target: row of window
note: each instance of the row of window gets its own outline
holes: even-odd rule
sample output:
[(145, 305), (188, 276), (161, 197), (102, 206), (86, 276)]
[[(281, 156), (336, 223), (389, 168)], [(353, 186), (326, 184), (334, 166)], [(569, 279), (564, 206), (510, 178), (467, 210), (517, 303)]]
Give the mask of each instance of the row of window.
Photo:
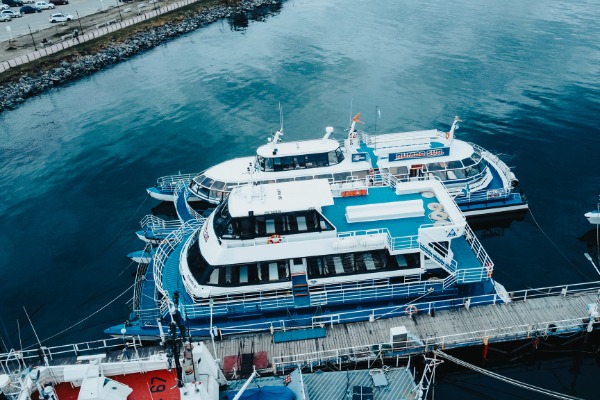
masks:
[(223, 202), (215, 209), (213, 226), (217, 237), (225, 239), (250, 239), (258, 237), (267, 237), (273, 235), (283, 235), (331, 230), (335, 228), (326, 220), (315, 209), (294, 212), (262, 215), (258, 216), (251, 215), (237, 218), (232, 218), (228, 210), (228, 206), (227, 202)]
[[(189, 267), (199, 284), (203, 285), (226, 286), (237, 286), (272, 283), (290, 281), (290, 260), (277, 260), (262, 262), (214, 267), (208, 264), (197, 249), (197, 242), (188, 250), (187, 259)], [(394, 270), (405, 267), (414, 267), (418, 262), (418, 255), (410, 255), (399, 262), (397, 257), (391, 256), (385, 250), (312, 257), (306, 258), (308, 280), (318, 278), (377, 272)]]
[(315, 168), (320, 167), (325, 167), (341, 163), (345, 157), (343, 152), (339, 147), (336, 150), (325, 153), (307, 154), (291, 156), (275, 157), (267, 157), (257, 156), (256, 161), (256, 168), (261, 171), (268, 172), (274, 172), (301, 169)]
[[(227, 183), (214, 180), (203, 175), (198, 175), (192, 182), (190, 186), (191, 191), (202, 198), (220, 201), (226, 199), (232, 188), (245, 184), (247, 182), (235, 182)], [(318, 179), (327, 179), (331, 182), (341, 182), (354, 179), (363, 179), (368, 175), (369, 171), (365, 170), (364, 171), (342, 172), (331, 174), (307, 175), (295, 177), (266, 180), (256, 182), (259, 184), (280, 183), (285, 182)]]
[(474, 153), (471, 157), (465, 159), (445, 162), (436, 162), (425, 164), (419, 164), (417, 168), (413, 168), (410, 172), (406, 166), (390, 167), (390, 172), (402, 179), (411, 176), (425, 176), (429, 175), (437, 177), (443, 181), (449, 181), (474, 177), (482, 173), (487, 168), (487, 163), (478, 153)]

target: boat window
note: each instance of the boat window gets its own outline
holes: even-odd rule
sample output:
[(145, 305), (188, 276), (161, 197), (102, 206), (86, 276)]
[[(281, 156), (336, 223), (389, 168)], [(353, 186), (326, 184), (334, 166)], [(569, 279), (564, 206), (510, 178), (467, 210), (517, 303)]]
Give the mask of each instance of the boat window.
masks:
[(469, 157), (462, 160), (463, 165), (467, 167), (472, 165), (476, 163), (473, 159)]
[(467, 177), (472, 177), (480, 173), (476, 167), (468, 167), (466, 168), (465, 169), (465, 173)]
[(482, 158), (480, 154), (476, 152), (474, 152), (473, 154), (472, 152), (471, 158), (475, 161), (477, 162), (478, 161)]
[(221, 202), (217, 207), (214, 212), (213, 227), (217, 236), (220, 237), (230, 238), (233, 237), (233, 228), (231, 224), (231, 216), (228, 210), (228, 202)]
[(352, 172), (352, 176), (353, 178), (362, 179), (366, 178), (369, 173), (369, 171), (365, 170), (363, 171), (354, 171)]
[(295, 177), (295, 181), (309, 180), (314, 179), (314, 177), (310, 175), (306, 176), (303, 176)]
[(302, 168), (300, 169), (306, 168), (306, 158), (304, 155), (300, 155), (300, 156), (293, 157), (295, 158), (296, 168)]
[(265, 158), (261, 156), (257, 156), (255, 164), (259, 170), (264, 171), (265, 171)]
[(333, 178), (332, 175), (333, 174), (320, 174), (322, 175), (317, 175), (313, 178), (316, 179), (326, 179), (330, 181), (331, 182)]
[(279, 183), (282, 183), (287, 182), (294, 181), (294, 178), (283, 178), (275, 180)]
[(394, 259), (387, 255), (385, 251), (372, 251), (368, 252), (350, 253), (312, 257), (306, 259), (308, 277), (311, 279), (351, 274), (370, 273), (398, 268), (398, 264)]
[(265, 167), (264, 171), (269, 172), (270, 172), (274, 171), (274, 167), (273, 158), (266, 158), (265, 161)]
[(447, 168), (450, 169), (454, 169), (463, 168), (462, 162), (458, 160), (453, 160), (455, 161), (449, 161), (447, 164)]
[(198, 184), (202, 184), (201, 183), (206, 177), (206, 176), (202, 174), (197, 176), (192, 180), (194, 181)]
[(281, 162), (281, 158), (274, 158), (273, 161), (273, 171), (278, 172), (283, 170), (283, 168)]
[(427, 170), (430, 171), (437, 171), (444, 170), (445, 168), (445, 166), (441, 163), (430, 163), (428, 164), (427, 165)]
[(338, 164), (338, 157), (335, 151), (333, 151), (328, 153), (328, 165), (334, 165)]
[(290, 170), (295, 169), (295, 165), (294, 158), (292, 157), (282, 157), (280, 158), (281, 162), (282, 170)]
[(343, 182), (350, 178), (351, 175), (350, 172), (341, 172), (343, 173), (339, 173), (333, 174), (333, 178), (334, 182)]
[(206, 177), (201, 183), (200, 181), (200, 185), (206, 187), (206, 188), (210, 188), (212, 185), (214, 181), (214, 180), (208, 177)]
[(481, 159), (478, 164), (477, 163), (474, 167), (478, 169), (480, 173), (481, 172), (484, 171), (487, 165), (487, 162), (483, 159)]
[(341, 163), (345, 158), (344, 152), (340, 149), (342, 148), (337, 148), (336, 151), (338, 163)]
[(466, 177), (466, 173), (464, 169), (455, 169), (453, 170), (448, 170), (447, 173), (449, 178), (452, 179), (463, 179)]
[(225, 188), (225, 183), (220, 181), (215, 181), (212, 186), (211, 189), (217, 190), (221, 190)]

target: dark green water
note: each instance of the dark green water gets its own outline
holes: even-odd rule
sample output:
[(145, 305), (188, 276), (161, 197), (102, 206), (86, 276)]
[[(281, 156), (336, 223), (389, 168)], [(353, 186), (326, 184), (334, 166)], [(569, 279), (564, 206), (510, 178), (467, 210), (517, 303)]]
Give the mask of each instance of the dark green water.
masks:
[[(5, 326), (4, 339), (19, 347), (19, 333), (24, 346), (34, 344), (35, 338), (23, 308), (27, 310), (40, 338), (51, 344), (101, 337), (102, 328), (125, 320), (131, 293), (116, 298), (131, 286), (134, 267), (124, 255), (142, 247), (134, 234), (139, 220), (157, 204), (144, 193), (157, 177), (178, 172), (197, 172), (224, 159), (252, 153), (279, 125), (278, 102), (282, 103), (287, 141), (322, 136), (325, 126), (334, 126), (340, 139), (352, 113), (360, 111), (367, 131), (447, 129), (456, 114), (464, 120), (457, 135), (499, 154), (515, 172), (527, 194), (532, 214), (507, 226), (477, 230), (482, 242), (496, 264), (494, 277), (510, 290), (582, 282), (600, 278), (582, 254), (591, 250), (579, 238), (592, 229), (582, 214), (595, 208), (600, 190), (600, 98), (598, 87), (600, 72), (600, 8), (594, 0), (571, 2), (533, 0), (496, 2), (482, 1), (350, 0), (295, 0), (263, 12), (215, 23), (93, 76), (26, 102), (21, 108), (0, 115), (0, 314)], [(568, 373), (573, 361), (569, 358), (525, 371), (515, 367), (512, 378), (548, 381), (549, 388), (592, 399), (592, 380), (600, 374), (594, 361), (586, 358), (577, 374)], [(471, 375), (459, 376), (458, 383), (439, 383), (435, 398), (533, 398), (534, 394), (511, 389), (495, 390), (497, 383)], [(375, 106), (381, 110), (381, 119), (376, 119)], [(64, 334), (54, 335), (76, 324)]]

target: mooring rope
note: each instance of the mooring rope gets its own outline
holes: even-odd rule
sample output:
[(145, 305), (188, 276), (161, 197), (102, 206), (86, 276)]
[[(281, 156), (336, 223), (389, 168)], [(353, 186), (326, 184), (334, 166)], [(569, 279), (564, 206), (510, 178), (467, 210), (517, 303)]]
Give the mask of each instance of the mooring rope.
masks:
[(542, 233), (555, 248), (561, 256), (583, 276), (584, 276), (576, 265), (564, 254), (556, 244), (548, 235), (542, 228), (534, 216), (531, 209), (529, 209), (529, 213), (531, 216), (535, 224)]
[(561, 399), (576, 400), (582, 400), (580, 398), (564, 394), (539, 387), (509, 378), (482, 368), (476, 366), (452, 356), (439, 350), (435, 350), (434, 353), (438, 356), (454, 363), (458, 365), (475, 371), (518, 387), (526, 389), (549, 396)]
[[(70, 330), (89, 319), (103, 310), (120, 298), (135, 286), (135, 282), (116, 297), (100, 308), (91, 314), (77, 322), (57, 333), (51, 336), (40, 341), (41, 342), (46, 342)], [(28, 347), (29, 348), (33, 347), (33, 345)]]

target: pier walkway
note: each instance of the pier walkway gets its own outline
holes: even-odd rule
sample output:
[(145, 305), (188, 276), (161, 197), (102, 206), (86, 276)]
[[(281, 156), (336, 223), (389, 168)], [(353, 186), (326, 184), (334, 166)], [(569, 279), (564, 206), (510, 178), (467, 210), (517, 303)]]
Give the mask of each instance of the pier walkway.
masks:
[[(321, 323), (314, 328), (326, 327), (326, 336), (308, 339), (276, 343), (271, 333), (261, 333), (224, 338), (213, 343), (216, 356), (222, 360), (228, 356), (239, 356), (243, 354), (265, 352), (274, 372), (299, 365), (313, 367), (329, 362), (339, 364), (424, 353), (436, 349), (445, 350), (476, 345), (549, 337), (588, 331), (592, 329), (600, 329), (600, 321), (595, 310), (599, 300), (600, 281), (582, 284), (509, 292), (510, 302), (483, 306), (469, 307), (470, 301), (466, 298), (464, 308), (436, 312), (432, 315), (425, 313), (416, 315), (338, 325)], [(406, 338), (396, 337), (392, 343), (391, 328), (404, 327), (407, 332)], [(300, 331), (295, 337), (302, 337)], [(307, 332), (306, 338), (312, 336)]]

